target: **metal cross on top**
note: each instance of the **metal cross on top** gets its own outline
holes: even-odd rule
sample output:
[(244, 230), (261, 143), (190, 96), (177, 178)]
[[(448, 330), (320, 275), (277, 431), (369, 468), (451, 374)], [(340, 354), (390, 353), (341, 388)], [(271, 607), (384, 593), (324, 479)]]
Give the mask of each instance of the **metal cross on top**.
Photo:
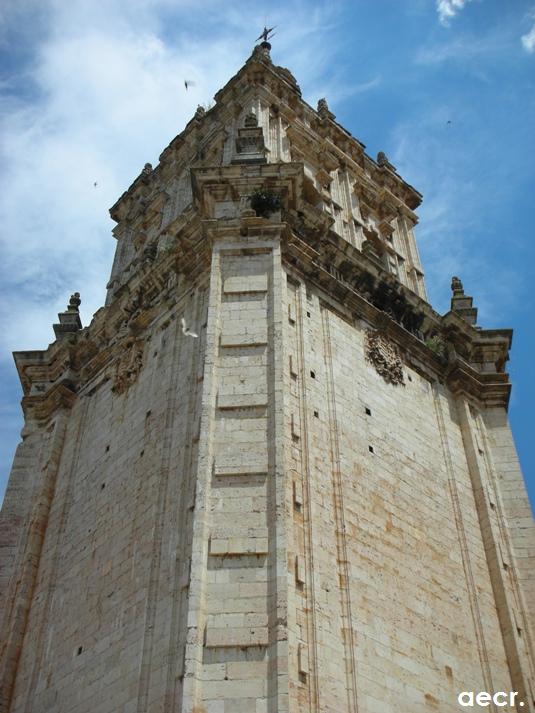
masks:
[(256, 42), (257, 41), (261, 39), (265, 42), (266, 42), (273, 37), (273, 30), (274, 30), (276, 26), (275, 26), (271, 28), (267, 28), (265, 25), (262, 34), (257, 38)]

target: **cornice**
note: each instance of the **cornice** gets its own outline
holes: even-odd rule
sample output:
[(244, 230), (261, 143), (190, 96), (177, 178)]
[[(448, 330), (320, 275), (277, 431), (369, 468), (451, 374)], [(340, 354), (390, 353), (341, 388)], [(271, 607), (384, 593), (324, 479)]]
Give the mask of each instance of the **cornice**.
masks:
[(31, 421), (41, 425), (47, 424), (50, 420), (59, 410), (64, 409), (70, 410), (76, 399), (76, 394), (72, 387), (72, 383), (67, 379), (62, 380), (53, 384), (46, 392), (41, 395), (31, 395), (23, 396), (21, 403), (24, 415), (27, 422)]
[(511, 341), (511, 330), (483, 330), (473, 327), (452, 311), (442, 317), (422, 298), (392, 278), (358, 250), (331, 230), (324, 232), (308, 217), (319, 211), (309, 206), (304, 211), (301, 205), (300, 215), (285, 214), (287, 229), (283, 232), (282, 257), (290, 272), (317, 286), (325, 298), (338, 305), (341, 312), (345, 310), (354, 318), (364, 319), (370, 326), (383, 332), (398, 346), (407, 363), (430, 379), (437, 379), (447, 384), (453, 392), (463, 392), (482, 406), (502, 406), (507, 408), (511, 387), (504, 369)]
[(47, 349), (15, 352), (14, 357), (24, 394), (22, 404), (25, 415), (41, 422), (48, 420), (59, 407), (71, 407), (78, 394), (103, 374), (112, 379), (128, 346), (143, 343), (155, 322), (170, 311), (195, 283), (200, 287), (208, 278), (211, 252), (209, 242), (203, 235), (199, 216), (192, 213), (189, 223), (183, 226), (170, 249), (156, 258), (142, 260), (133, 275), (117, 292), (112, 303), (96, 312), (90, 325), (79, 331), (67, 334), (49, 345)]
[[(462, 391), (480, 403), (507, 406), (510, 384), (504, 370), (511, 342), (511, 330), (482, 330), (471, 325), (453, 310), (442, 317), (422, 298), (383, 270), (380, 265), (332, 230), (332, 218), (307, 201), (308, 186), (302, 163), (250, 164), (192, 167), (193, 206), (164, 228), (166, 249), (143, 251), (132, 264), (132, 272), (125, 283), (117, 289), (110, 304), (96, 313), (89, 327), (66, 335), (43, 351), (18, 352), (14, 355), (24, 392), (24, 407), (42, 419), (52, 409), (68, 403), (98, 376), (120, 366), (118, 357), (127, 345), (133, 365), (138, 367), (143, 342), (151, 327), (176, 301), (180, 275), (186, 276), (190, 285), (208, 278), (214, 240), (222, 238), (232, 241), (237, 234), (253, 241), (281, 239), (282, 257), (288, 271), (317, 286), (326, 301), (381, 331), (396, 344), (406, 361), (430, 379), (439, 379), (455, 391)], [(282, 212), (268, 220), (254, 215), (246, 199), (256, 186), (278, 192), (283, 205)], [(236, 217), (216, 219), (217, 201), (234, 201)], [(157, 195), (144, 204), (144, 221), (154, 220), (160, 209)], [(383, 191), (395, 208), (395, 197)], [(122, 370), (131, 373), (130, 361)]]
[[(306, 182), (303, 163), (287, 164), (266, 164), (252, 168), (241, 165), (199, 168), (194, 170), (194, 193), (198, 209), (205, 217), (204, 229), (207, 235), (214, 231), (223, 236), (226, 223), (214, 219), (214, 207), (209, 200), (223, 200), (230, 186), (234, 192), (232, 200), (238, 201), (257, 185), (270, 186), (280, 193), (284, 206), (281, 223), (274, 227), (273, 220), (254, 218), (250, 226), (244, 226), (249, 233), (253, 226), (256, 235), (261, 236), (271, 226), (281, 231), (283, 260), (289, 268), (320, 288), (331, 300), (389, 334), (416, 369), (444, 382), (448, 380), (482, 402), (507, 404), (510, 388), (507, 375), (502, 371), (508, 356), (511, 334), (510, 330), (482, 330), (469, 325), (458, 313), (450, 312), (442, 317), (421, 297), (403, 285), (374, 261), (332, 230), (332, 218), (306, 201)], [(228, 234), (236, 234), (236, 220), (227, 222)]]

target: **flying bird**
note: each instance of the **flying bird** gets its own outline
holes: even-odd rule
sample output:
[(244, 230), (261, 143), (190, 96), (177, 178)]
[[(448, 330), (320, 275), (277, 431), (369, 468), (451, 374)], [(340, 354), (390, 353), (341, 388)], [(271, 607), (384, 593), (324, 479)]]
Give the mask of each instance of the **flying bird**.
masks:
[(186, 323), (184, 317), (181, 318), (182, 333), (187, 336), (190, 336), (194, 338), (198, 338), (198, 334), (190, 330), (186, 325)]
[(97, 182), (94, 182), (93, 186), (94, 184), (94, 187), (97, 187), (98, 183), (97, 185)]
[(192, 80), (190, 80), (184, 79), (184, 84), (186, 91), (187, 91), (190, 86), (194, 86), (197, 84)]

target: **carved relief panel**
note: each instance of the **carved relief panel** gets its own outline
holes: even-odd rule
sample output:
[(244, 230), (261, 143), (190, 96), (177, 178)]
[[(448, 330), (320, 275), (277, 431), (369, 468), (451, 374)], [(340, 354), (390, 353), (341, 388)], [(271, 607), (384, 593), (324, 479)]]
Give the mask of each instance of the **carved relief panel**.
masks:
[(367, 361), (373, 365), (378, 373), (388, 382), (395, 385), (399, 384), (404, 385), (404, 378), (401, 358), (396, 346), (385, 336), (381, 332), (368, 330), (365, 336), (365, 357)]

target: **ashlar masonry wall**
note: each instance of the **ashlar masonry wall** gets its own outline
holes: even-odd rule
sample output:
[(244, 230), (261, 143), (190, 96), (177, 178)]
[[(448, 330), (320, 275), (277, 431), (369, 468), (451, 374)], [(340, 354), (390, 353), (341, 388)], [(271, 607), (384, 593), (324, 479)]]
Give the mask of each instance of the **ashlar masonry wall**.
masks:
[[(292, 514), (288, 537), (289, 569), (292, 575), (289, 598), (290, 669), (299, 674), (291, 678), (290, 699), (296, 710), (340, 711), (357, 709), (371, 713), (393, 710), (458, 710), (456, 696), (461, 690), (505, 691), (518, 690), (517, 653), (524, 669), (524, 680), (530, 681), (531, 650), (516, 630), (514, 646), (506, 626), (503, 601), (521, 618), (523, 610), (511, 570), (517, 571), (516, 560), (496, 572), (488, 543), (489, 536), (471, 473), (463, 413), (472, 413), (462, 397), (453, 397), (446, 388), (404, 365), (404, 385), (388, 383), (365, 358), (365, 338), (371, 326), (329, 303), (327, 297), (288, 276), (285, 328), (285, 387), (289, 396), (285, 408), (287, 472), (292, 481), (288, 493), (288, 509)], [(491, 510), (496, 548), (506, 549), (510, 541), (505, 531), (500, 541), (497, 511)], [(527, 580), (528, 553), (525, 545), (518, 571)], [(524, 694), (525, 710), (532, 704), (532, 690)], [(503, 595), (497, 580), (504, 574)], [(523, 488), (516, 473), (514, 488)]]
[[(11, 712), (68, 711), (110, 713), (148, 710), (176, 710), (181, 694), (180, 672), (186, 636), (185, 621), (191, 545), (191, 521), (196, 485), (196, 461), (201, 385), (197, 375), (203, 364), (206, 287), (191, 288), (142, 336), (142, 365), (136, 381), (124, 393), (113, 392), (113, 370), (105, 372), (80, 392), (67, 418), (64, 445), (60, 452), (55, 491), (48, 516), (41, 557), (11, 703)], [(36, 433), (20, 446), (15, 466), (34, 456)], [(24, 536), (28, 521), (20, 521), (21, 538), (14, 564), (15, 574), (26, 554)], [(190, 325), (199, 326), (200, 340), (183, 335), (179, 315), (185, 315)], [(16, 610), (20, 596), (16, 575), (8, 592), (8, 615), (11, 596)], [(17, 497), (17, 471), (6, 503)]]
[[(70, 411), (61, 408), (48, 428), (37, 430), (28, 424), (7, 498), (7, 519), (20, 534), (7, 540), (7, 568), (11, 573), (5, 625), (11, 643), (21, 631), (20, 606), (25, 593), (31, 601), (19, 657), (10, 713), (95, 712), (281, 713), (287, 711), (383, 713), (390, 710), (452, 713), (460, 690), (521, 691), (530, 712), (532, 671), (532, 533), (503, 413), (496, 409), (482, 414), (463, 394), (453, 394), (401, 351), (403, 384), (387, 382), (366, 358), (366, 340), (374, 328), (282, 265), (279, 224), (248, 217), (240, 231), (232, 221), (214, 221), (207, 226), (212, 247), (211, 267), (197, 283), (183, 287), (135, 338), (117, 339), (115, 361), (79, 392)], [(139, 368), (132, 380), (120, 380), (122, 363)], [(40, 559), (34, 558), (35, 527), (44, 538)], [(197, 340), (182, 333), (180, 317), (201, 336)], [(36, 572), (35, 589), (24, 590), (32, 566)], [(50, 485), (49, 513), (39, 492)]]

